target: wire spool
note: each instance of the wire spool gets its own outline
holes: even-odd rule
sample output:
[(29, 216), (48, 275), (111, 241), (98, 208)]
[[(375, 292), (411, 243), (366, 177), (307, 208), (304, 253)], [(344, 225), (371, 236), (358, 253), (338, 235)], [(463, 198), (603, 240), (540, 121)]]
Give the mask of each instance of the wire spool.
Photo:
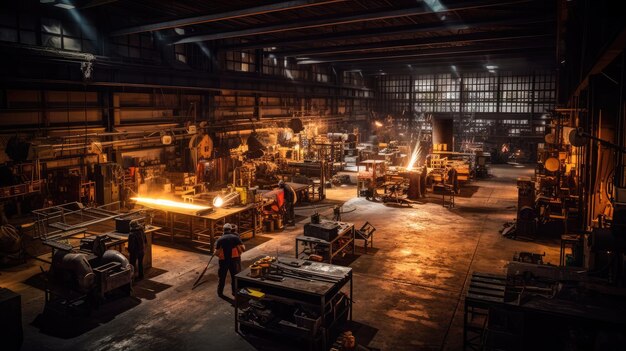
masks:
[(545, 162), (545, 166), (544, 164), (545, 169), (551, 172), (554, 172), (560, 169), (560, 163), (558, 159), (554, 157), (549, 157)]

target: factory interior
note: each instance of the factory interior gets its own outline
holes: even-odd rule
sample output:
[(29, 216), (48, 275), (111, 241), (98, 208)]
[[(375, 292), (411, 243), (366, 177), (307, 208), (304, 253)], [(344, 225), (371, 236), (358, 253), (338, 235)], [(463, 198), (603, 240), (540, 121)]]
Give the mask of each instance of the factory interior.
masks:
[(448, 350), (625, 350), (626, 346), (626, 19), (619, 0), (230, 0), (20, 0), (0, 3), (0, 350), (307, 350), (311, 351)]

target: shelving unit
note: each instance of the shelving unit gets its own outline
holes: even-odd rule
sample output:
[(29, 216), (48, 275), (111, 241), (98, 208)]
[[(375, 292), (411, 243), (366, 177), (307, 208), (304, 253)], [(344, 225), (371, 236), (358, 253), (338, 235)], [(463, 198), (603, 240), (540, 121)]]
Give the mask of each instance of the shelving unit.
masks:
[[(277, 281), (251, 277), (249, 267), (235, 276), (235, 288), (238, 293), (235, 299), (235, 331), (245, 335), (245, 328), (253, 329), (262, 333), (285, 336), (297, 340), (306, 341), (309, 350), (327, 350), (330, 341), (338, 335), (341, 323), (352, 319), (352, 268), (282, 257), (278, 257), (277, 262), (287, 264), (303, 274), (310, 274), (313, 279), (308, 279), (285, 276), (282, 281)], [(296, 317), (293, 312), (301, 308), (315, 312), (318, 317), (310, 318)], [(268, 317), (261, 321), (250, 320), (247, 316), (254, 313)], [(246, 293), (250, 289), (263, 292), (263, 297), (254, 297)], [(316, 281), (315, 276), (328, 277)], [(342, 291), (349, 289), (347, 294)]]

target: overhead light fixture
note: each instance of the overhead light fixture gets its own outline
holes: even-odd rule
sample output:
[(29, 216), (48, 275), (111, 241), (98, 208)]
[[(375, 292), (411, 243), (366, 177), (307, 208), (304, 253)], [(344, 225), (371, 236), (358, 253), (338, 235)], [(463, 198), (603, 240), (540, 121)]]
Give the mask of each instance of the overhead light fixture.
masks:
[(176, 27), (175, 29), (174, 27), (174, 32), (179, 35), (184, 35), (185, 33), (185, 29), (183, 28)]
[(495, 74), (496, 72), (496, 70), (490, 69), (489, 68), (488, 72), (491, 73)]
[(498, 68), (498, 66), (496, 65), (486, 65), (485, 68), (487, 68), (489, 70), (494, 70)]
[(62, 8), (68, 10), (75, 9), (75, 6), (70, 3), (64, 2), (54, 4), (55, 8), (56, 7)]
[(383, 125), (383, 123), (377, 120), (374, 122), (376, 127), (382, 127)]

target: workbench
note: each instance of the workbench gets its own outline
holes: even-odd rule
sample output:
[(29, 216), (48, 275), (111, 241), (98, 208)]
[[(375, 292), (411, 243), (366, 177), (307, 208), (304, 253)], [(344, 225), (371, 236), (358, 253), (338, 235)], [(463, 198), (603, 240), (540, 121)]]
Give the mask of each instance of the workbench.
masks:
[[(352, 319), (352, 295), (353, 289), (352, 268), (339, 266), (284, 257), (278, 257), (276, 263), (272, 263), (272, 267), (289, 267), (288, 270), (304, 276), (309, 276), (314, 279), (298, 278), (294, 276), (286, 276), (280, 281), (251, 277), (249, 267), (236, 275), (234, 284), (237, 292), (234, 305), (235, 313), (235, 329), (239, 334), (244, 334), (245, 327), (281, 337), (285, 336), (306, 342), (309, 350), (328, 350), (330, 343), (339, 333), (342, 322)], [(251, 308), (250, 304), (252, 300), (273, 307), (274, 318), (263, 323), (245, 319), (247, 311)], [(310, 330), (297, 325), (293, 311), (299, 306), (305, 306), (308, 310), (315, 311), (319, 316), (315, 323), (310, 324)], [(259, 297), (253, 297), (249, 294), (247, 288), (262, 292), (265, 296)], [(346, 287), (350, 287), (347, 295), (341, 291)], [(317, 275), (323, 280), (316, 280)]]
[[(214, 252), (215, 236), (222, 234), (222, 227), (225, 222), (238, 224), (239, 230), (239, 236), (245, 238), (249, 235), (254, 238), (257, 232), (260, 228), (261, 222), (259, 217), (262, 212), (263, 202), (258, 203), (252, 203), (245, 206), (241, 206), (224, 208), (215, 208), (213, 212), (200, 216), (204, 223), (204, 229), (196, 233), (193, 232), (193, 226), (190, 226), (191, 233), (199, 238), (209, 238), (209, 245), (208, 252)], [(193, 241), (203, 244), (207, 243), (200, 240)]]
[[(337, 237), (330, 241), (303, 235), (297, 236), (295, 239), (295, 257), (299, 259), (305, 255), (304, 250), (300, 252), (299, 246), (301, 242), (303, 246), (320, 246), (328, 249), (328, 263), (331, 264), (334, 257), (341, 252), (345, 248), (350, 245), (352, 245), (352, 254), (355, 254), (355, 228), (353, 223), (331, 221), (329, 220), (321, 219), (319, 223), (336, 223), (340, 225), (340, 228)], [(346, 238), (346, 237), (350, 239), (341, 245), (337, 242), (342, 238)]]
[[(199, 213), (196, 211), (190, 211), (182, 209), (141, 204), (144, 206), (163, 212), (165, 223), (169, 228), (169, 232), (155, 232), (156, 235), (167, 236), (173, 242), (176, 236), (176, 232), (182, 232), (183, 236), (200, 245), (198, 249), (213, 252), (215, 237), (221, 235), (223, 224), (227, 222), (236, 224), (239, 228), (239, 235), (243, 238), (254, 237), (260, 228), (261, 221), (259, 219), (263, 203), (252, 203), (244, 206), (216, 207), (210, 212), (206, 213)], [(202, 221), (202, 229), (196, 230), (196, 221)]]

